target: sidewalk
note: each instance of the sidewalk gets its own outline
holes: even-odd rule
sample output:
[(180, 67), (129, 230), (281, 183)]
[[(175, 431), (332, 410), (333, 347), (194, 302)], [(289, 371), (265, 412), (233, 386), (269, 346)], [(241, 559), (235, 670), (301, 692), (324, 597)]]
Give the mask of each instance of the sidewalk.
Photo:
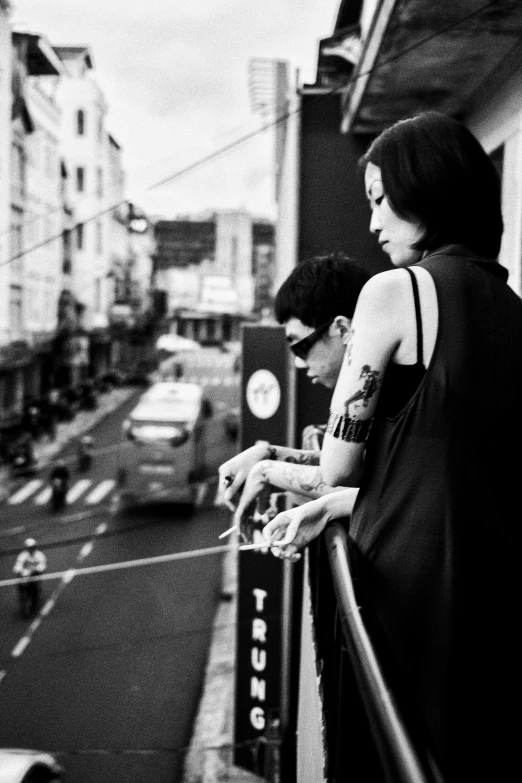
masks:
[(224, 555), (221, 599), (214, 620), (213, 631), (202, 694), (189, 750), (186, 757), (182, 783), (260, 783), (264, 780), (232, 764), (233, 753), (232, 749), (233, 737), (236, 619), (237, 603), (237, 540), (231, 541), (231, 549)]
[[(45, 468), (60, 451), (72, 440), (79, 437), (107, 415), (115, 410), (134, 394), (137, 392), (135, 387), (114, 388), (112, 391), (100, 396), (96, 410), (90, 411), (79, 411), (71, 422), (61, 422), (57, 425), (56, 438), (51, 442), (45, 437), (35, 444), (34, 451), (40, 468)], [(9, 470), (0, 468), (0, 501), (4, 500), (10, 493), (13, 481)]]
[(35, 455), (41, 467), (45, 467), (52, 459), (58, 453), (72, 440), (81, 436), (108, 414), (115, 410), (134, 394), (136, 393), (136, 387), (126, 387), (116, 388), (109, 392), (98, 397), (98, 407), (92, 411), (79, 411), (71, 422), (59, 422), (57, 428), (55, 441), (42, 440), (35, 445)]

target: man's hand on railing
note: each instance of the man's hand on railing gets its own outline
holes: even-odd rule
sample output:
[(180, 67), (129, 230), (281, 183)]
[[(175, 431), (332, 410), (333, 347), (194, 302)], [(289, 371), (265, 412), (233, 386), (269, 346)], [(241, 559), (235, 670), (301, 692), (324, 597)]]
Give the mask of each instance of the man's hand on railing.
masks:
[(250, 447), (226, 462), (219, 467), (219, 479), (223, 500), (228, 507), (233, 511), (237, 510), (240, 500), (240, 492), (252, 468), (261, 460), (267, 457), (268, 448), (270, 448), (268, 443), (263, 442)]
[(327, 524), (334, 519), (350, 516), (358, 492), (358, 488), (349, 488), (328, 494), (304, 504), (280, 513), (264, 527), (263, 534), (273, 553), (276, 557), (287, 559), (294, 562), (301, 557), (300, 550), (307, 545), (322, 532)]
[(234, 514), (234, 523), (238, 528), (243, 539), (246, 541), (245, 529), (251, 516), (257, 500), (267, 489), (269, 482), (265, 474), (264, 469), (268, 460), (262, 460), (251, 468), (244, 483), (242, 492)]

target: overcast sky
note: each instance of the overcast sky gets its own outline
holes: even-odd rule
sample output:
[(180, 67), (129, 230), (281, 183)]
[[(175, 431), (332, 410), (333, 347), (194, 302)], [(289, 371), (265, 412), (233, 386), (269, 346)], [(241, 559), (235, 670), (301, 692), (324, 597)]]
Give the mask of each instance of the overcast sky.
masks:
[(211, 209), (244, 207), (257, 215), (274, 216), (271, 133), (266, 133), (170, 185), (154, 189), (153, 184), (262, 125), (261, 119), (252, 114), (248, 89), (248, 61), (251, 56), (288, 59), (294, 68), (299, 68), (304, 82), (314, 79), (318, 40), (332, 33), (340, 0), (13, 0), (13, 21), (47, 37), (54, 44), (88, 44), (92, 47), (96, 79), (104, 91), (109, 105), (108, 127), (123, 148), (128, 181), (128, 195), (149, 212), (169, 217)]

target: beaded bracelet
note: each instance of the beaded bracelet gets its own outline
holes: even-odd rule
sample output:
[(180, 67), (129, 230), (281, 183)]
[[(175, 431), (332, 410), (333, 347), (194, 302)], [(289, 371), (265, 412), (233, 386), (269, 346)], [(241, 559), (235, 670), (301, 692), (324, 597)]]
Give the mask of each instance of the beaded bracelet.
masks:
[(356, 443), (365, 442), (368, 438), (374, 419), (357, 420), (330, 410), (330, 415), (326, 429), (326, 433), (331, 435), (346, 442), (354, 442)]

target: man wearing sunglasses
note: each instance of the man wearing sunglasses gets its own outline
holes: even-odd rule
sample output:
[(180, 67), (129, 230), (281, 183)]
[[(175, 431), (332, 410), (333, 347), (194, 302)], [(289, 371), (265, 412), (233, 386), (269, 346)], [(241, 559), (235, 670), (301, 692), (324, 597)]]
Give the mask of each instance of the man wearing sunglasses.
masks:
[[(297, 265), (279, 289), (275, 301), (275, 314), (279, 323), (284, 325), (289, 349), (294, 354), (296, 367), (306, 368), (310, 381), (334, 389), (344, 359), (351, 321), (359, 294), (370, 275), (353, 260), (340, 252), (306, 259)], [(242, 527), (258, 496), (270, 485), (281, 491), (291, 492), (303, 502), (343, 488), (331, 488), (323, 482), (319, 466), (319, 452), (314, 450), (302, 450), (260, 442), (241, 453), (219, 467), (220, 485), (224, 502), (235, 512), (234, 519), (236, 525)]]

